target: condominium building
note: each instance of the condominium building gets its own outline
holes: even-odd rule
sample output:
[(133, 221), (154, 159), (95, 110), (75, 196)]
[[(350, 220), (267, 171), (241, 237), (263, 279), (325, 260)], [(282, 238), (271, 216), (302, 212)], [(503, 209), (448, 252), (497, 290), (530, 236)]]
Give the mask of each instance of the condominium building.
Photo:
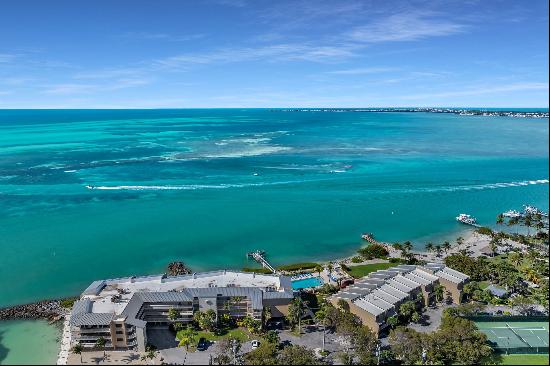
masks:
[(330, 297), (330, 302), (336, 306), (342, 300), (348, 304), (350, 311), (361, 319), (362, 323), (378, 334), (388, 328), (387, 319), (397, 314), (400, 305), (408, 301), (414, 301), (419, 308), (435, 302), (435, 288), (440, 285), (444, 286), (446, 291), (452, 295), (453, 302), (460, 302), (463, 284), (468, 280), (468, 276), (444, 266), (445, 265), (429, 264), (425, 266), (402, 265), (374, 272), (358, 280), (351, 286)]
[(105, 338), (107, 349), (129, 349), (143, 351), (147, 343), (147, 329), (154, 327), (166, 328), (174, 321), (168, 318), (169, 309), (175, 309), (179, 316), (175, 321), (185, 324), (192, 322), (194, 312), (213, 310), (217, 315), (228, 314), (235, 319), (249, 316), (257, 320), (261, 320), (264, 308), (269, 309), (272, 317), (280, 317), (287, 314), (289, 304), (293, 297), (290, 278), (285, 276), (226, 271), (217, 271), (178, 276), (168, 276), (164, 275), (135, 277), (95, 281), (85, 290), (73, 307), (70, 320), (72, 343), (80, 342), (84, 347), (93, 347), (99, 338)]

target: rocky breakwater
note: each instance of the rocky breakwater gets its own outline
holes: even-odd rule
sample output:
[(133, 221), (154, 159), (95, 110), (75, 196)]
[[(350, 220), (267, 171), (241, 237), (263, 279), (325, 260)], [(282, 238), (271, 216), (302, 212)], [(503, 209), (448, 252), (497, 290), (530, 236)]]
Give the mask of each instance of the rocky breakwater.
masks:
[(0, 320), (11, 320), (34, 319), (45, 319), (51, 322), (59, 320), (65, 316), (68, 312), (68, 309), (62, 306), (62, 301), (56, 300), (46, 300), (30, 304), (19, 305), (0, 309)]

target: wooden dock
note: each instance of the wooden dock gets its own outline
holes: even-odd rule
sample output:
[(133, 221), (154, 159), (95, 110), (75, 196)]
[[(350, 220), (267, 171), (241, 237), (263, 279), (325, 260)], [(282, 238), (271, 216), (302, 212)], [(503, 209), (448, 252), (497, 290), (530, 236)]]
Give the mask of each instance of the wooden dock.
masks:
[(277, 273), (277, 270), (269, 263), (265, 257), (266, 256), (266, 252), (262, 250), (258, 250), (251, 252), (247, 253), (247, 258), (251, 258), (258, 262), (259, 263), (265, 268), (269, 270), (273, 273)]

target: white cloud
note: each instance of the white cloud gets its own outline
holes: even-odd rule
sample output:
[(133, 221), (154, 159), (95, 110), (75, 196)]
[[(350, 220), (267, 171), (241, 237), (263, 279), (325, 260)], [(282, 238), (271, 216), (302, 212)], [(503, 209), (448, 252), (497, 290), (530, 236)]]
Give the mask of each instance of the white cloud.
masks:
[(184, 68), (193, 64), (201, 64), (224, 63), (250, 61), (257, 60), (280, 61), (301, 61), (324, 62), (339, 61), (354, 56), (353, 47), (346, 45), (341, 45), (321, 46), (302, 44), (278, 44), (269, 46), (252, 48), (241, 48), (221, 49), (209, 53), (193, 54), (186, 54), (155, 60), (153, 64), (156, 66), (166, 68)]
[(467, 27), (462, 24), (449, 20), (442, 19), (441, 15), (431, 12), (417, 12), (400, 13), (388, 16), (382, 19), (366, 25), (357, 27), (349, 33), (349, 37), (358, 42), (373, 43), (399, 41), (413, 41), (429, 37), (444, 36), (460, 33), (465, 31)]
[(382, 67), (370, 67), (368, 68), (359, 68), (339, 70), (331, 71), (327, 72), (328, 74), (343, 75), (351, 75), (372, 74), (390, 72), (399, 70), (398, 68)]
[(0, 63), (7, 63), (13, 61), (16, 57), (16, 55), (10, 54), (0, 54)]

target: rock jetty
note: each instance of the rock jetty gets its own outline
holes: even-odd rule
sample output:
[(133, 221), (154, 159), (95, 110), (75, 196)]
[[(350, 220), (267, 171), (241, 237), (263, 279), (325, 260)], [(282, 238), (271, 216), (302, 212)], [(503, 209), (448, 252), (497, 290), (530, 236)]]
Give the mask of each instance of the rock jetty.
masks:
[(65, 316), (67, 310), (61, 306), (61, 302), (58, 300), (46, 300), (30, 304), (20, 305), (0, 309), (0, 320), (36, 319), (45, 319), (49, 321), (55, 321), (60, 319)]

